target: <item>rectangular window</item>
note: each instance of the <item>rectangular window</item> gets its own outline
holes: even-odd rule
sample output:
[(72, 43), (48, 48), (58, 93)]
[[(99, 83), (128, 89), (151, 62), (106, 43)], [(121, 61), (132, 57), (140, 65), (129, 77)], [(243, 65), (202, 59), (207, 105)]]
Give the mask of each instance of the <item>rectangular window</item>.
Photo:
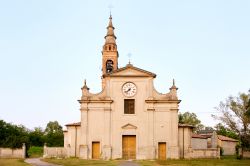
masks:
[(124, 114), (134, 114), (135, 112), (135, 105), (134, 107), (135, 103), (135, 100), (133, 99), (124, 99)]

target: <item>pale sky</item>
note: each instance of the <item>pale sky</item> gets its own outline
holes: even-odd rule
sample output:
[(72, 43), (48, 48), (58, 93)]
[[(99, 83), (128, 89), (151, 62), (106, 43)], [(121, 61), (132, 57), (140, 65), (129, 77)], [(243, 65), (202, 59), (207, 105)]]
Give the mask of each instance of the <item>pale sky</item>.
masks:
[(71, 0), (0, 0), (0, 119), (17, 124), (22, 124), (31, 129), (40, 126), (44, 128), (49, 121), (57, 120), (62, 125), (80, 120), (79, 104), (77, 100), (81, 98), (81, 89), (85, 77), (91, 92), (96, 93), (101, 90), (101, 52), (108, 22), (109, 12), (108, 6), (113, 5), (112, 13), (119, 54), (119, 67), (125, 66), (128, 62), (128, 53), (132, 55), (131, 60), (133, 65), (157, 74), (154, 84), (157, 90), (162, 93), (168, 92), (174, 78), (179, 89), (178, 94), (181, 100), (180, 107), (181, 112), (189, 111), (195, 113), (205, 126), (213, 126), (217, 123), (211, 118), (211, 113), (216, 114), (214, 107), (230, 95), (236, 95), (240, 92), (247, 92), (250, 87), (250, 1), (246, 0), (171, 0)]

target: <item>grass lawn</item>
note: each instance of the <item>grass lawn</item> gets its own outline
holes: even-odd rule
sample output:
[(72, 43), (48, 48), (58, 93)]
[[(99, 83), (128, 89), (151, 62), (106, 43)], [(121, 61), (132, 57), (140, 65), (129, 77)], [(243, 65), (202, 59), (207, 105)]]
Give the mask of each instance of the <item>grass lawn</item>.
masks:
[(25, 163), (23, 159), (0, 159), (0, 166), (30, 166), (30, 165)]
[[(133, 162), (135, 162), (142, 166), (158, 166), (162, 165), (177, 166), (225, 166), (250, 166), (250, 159), (246, 160), (246, 159), (241, 160), (237, 160), (237, 159), (230, 157), (232, 158), (212, 159), (206, 159), (186, 160), (171, 160), (159, 161), (139, 160)], [(44, 161), (45, 161), (66, 166), (92, 166), (97, 165), (110, 166), (114, 166), (118, 165), (124, 161), (120, 160), (113, 160), (109, 161), (95, 160), (83, 160), (75, 158), (69, 158), (67, 159), (44, 159)]]
[(28, 151), (28, 156), (31, 158), (36, 158), (44, 156), (43, 155), (43, 147), (31, 146)]
[(192, 159), (194, 160), (174, 160), (156, 161), (136, 161), (139, 165), (144, 166), (157, 166), (161, 165), (176, 166), (250, 166), (250, 160), (246, 160), (228, 159), (194, 159), (196, 160)]
[(115, 166), (119, 164), (120, 162), (117, 160), (103, 161), (105, 160), (84, 160), (76, 158), (69, 158), (65, 159), (44, 159), (42, 160), (50, 163), (53, 163), (65, 166), (94, 166), (98, 165), (103, 166)]

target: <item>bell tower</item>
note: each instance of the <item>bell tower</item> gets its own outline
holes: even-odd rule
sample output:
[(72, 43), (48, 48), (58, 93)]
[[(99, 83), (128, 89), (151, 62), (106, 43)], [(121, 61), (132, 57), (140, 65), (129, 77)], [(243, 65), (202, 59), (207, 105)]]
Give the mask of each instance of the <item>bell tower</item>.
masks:
[(116, 41), (116, 37), (114, 33), (114, 29), (112, 22), (112, 16), (110, 15), (109, 19), (109, 23), (107, 27), (107, 33), (105, 37), (105, 42), (103, 46), (102, 53), (102, 88), (106, 87), (105, 86), (105, 79), (103, 76), (103, 75), (112, 73), (114, 71), (118, 69), (118, 57), (119, 55), (117, 49)]
[(116, 37), (114, 33), (114, 29), (112, 22), (112, 16), (110, 15), (109, 19), (109, 23), (107, 27), (107, 33), (105, 37), (105, 44), (103, 45), (102, 54), (102, 72), (103, 76), (105, 74), (113, 73), (112, 72), (118, 69), (118, 54), (116, 42)]

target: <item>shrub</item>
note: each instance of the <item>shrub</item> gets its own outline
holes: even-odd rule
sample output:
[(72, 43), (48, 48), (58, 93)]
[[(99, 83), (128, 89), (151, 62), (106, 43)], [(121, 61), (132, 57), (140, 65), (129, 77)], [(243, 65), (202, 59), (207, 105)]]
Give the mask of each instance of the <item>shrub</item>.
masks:
[(223, 156), (224, 152), (224, 150), (221, 146), (220, 148), (220, 156)]
[(31, 157), (41, 157), (43, 154), (43, 147), (33, 146), (31, 146), (28, 151), (28, 156)]

